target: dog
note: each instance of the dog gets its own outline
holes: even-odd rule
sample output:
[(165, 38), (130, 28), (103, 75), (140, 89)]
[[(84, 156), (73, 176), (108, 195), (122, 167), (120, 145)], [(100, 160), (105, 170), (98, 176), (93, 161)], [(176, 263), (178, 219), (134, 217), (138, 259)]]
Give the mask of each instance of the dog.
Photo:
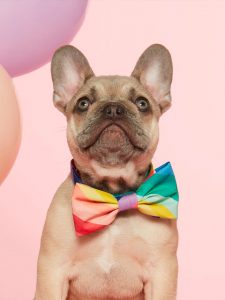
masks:
[[(67, 120), (67, 137), (69, 148), (73, 158), (74, 166), (84, 184), (113, 194), (124, 193), (138, 188), (144, 181), (157, 146), (159, 137), (159, 120), (162, 114), (168, 110), (171, 105), (172, 62), (170, 53), (163, 45), (155, 44), (146, 49), (137, 62), (131, 76), (95, 76), (85, 56), (77, 49), (71, 45), (63, 46), (54, 53), (51, 65), (51, 71), (54, 91), (53, 96), (54, 105), (64, 114)], [(117, 215), (113, 223), (106, 228), (81, 237), (76, 235), (72, 213), (71, 201), (74, 189), (74, 183), (70, 172), (68, 176), (58, 189), (48, 210), (42, 236), (37, 268), (37, 279), (35, 300), (93, 300), (97, 299), (108, 300), (124, 299), (143, 300), (176, 300), (178, 266), (177, 258), (178, 234), (176, 220), (151, 217), (131, 209)]]

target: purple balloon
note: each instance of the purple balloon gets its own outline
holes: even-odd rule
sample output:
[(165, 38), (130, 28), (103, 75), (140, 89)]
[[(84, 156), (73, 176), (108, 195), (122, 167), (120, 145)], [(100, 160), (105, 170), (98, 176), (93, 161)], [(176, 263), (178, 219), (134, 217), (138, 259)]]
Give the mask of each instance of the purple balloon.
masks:
[(11, 76), (17, 76), (31, 71), (49, 62), (55, 50), (59, 47), (70, 42), (78, 30), (83, 20), (88, 0), (25, 0), (21, 1), (15, 0), (8, 0), (6, 1), (0, 1), (0, 63), (8, 71)]

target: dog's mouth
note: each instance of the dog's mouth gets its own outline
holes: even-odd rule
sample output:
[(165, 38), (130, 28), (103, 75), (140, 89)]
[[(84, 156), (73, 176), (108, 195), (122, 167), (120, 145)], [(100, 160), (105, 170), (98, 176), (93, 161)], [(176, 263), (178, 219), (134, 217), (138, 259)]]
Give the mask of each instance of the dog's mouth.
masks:
[(131, 144), (132, 146), (132, 142), (131, 142), (127, 133), (123, 128), (116, 124), (111, 124), (104, 128), (98, 135), (95, 143), (93, 144), (98, 143), (102, 147), (110, 149), (110, 151), (115, 152), (119, 151), (123, 146)]
[(78, 141), (80, 146), (83, 150), (88, 150), (94, 146), (102, 147), (107, 148), (112, 152), (116, 152), (121, 150), (124, 146), (128, 147), (128, 146), (140, 151), (144, 151), (146, 148), (146, 143), (143, 143), (145, 139), (143, 137), (142, 139), (131, 129), (126, 126), (121, 122), (107, 122), (97, 127), (86, 137), (84, 132), (82, 136), (78, 137)]

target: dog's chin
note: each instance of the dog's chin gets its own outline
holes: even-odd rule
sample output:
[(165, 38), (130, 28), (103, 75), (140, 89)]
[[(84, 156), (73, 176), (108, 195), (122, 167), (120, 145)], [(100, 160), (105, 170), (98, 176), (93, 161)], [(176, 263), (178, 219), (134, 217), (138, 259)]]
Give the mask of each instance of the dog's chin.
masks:
[(91, 158), (99, 162), (104, 165), (116, 165), (121, 164), (121, 162), (125, 163), (133, 157), (140, 150), (133, 144), (124, 129), (119, 126), (112, 124), (104, 129), (97, 138), (95, 142), (89, 147), (88, 151)]

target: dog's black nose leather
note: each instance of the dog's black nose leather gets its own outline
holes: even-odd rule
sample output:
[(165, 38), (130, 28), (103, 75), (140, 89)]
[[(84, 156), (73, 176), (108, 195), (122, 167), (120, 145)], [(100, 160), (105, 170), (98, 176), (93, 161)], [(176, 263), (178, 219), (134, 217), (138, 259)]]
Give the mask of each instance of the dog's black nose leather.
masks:
[(111, 103), (107, 105), (104, 109), (104, 113), (106, 117), (111, 118), (119, 118), (123, 116), (125, 112), (125, 110), (123, 106), (119, 104), (115, 103)]

